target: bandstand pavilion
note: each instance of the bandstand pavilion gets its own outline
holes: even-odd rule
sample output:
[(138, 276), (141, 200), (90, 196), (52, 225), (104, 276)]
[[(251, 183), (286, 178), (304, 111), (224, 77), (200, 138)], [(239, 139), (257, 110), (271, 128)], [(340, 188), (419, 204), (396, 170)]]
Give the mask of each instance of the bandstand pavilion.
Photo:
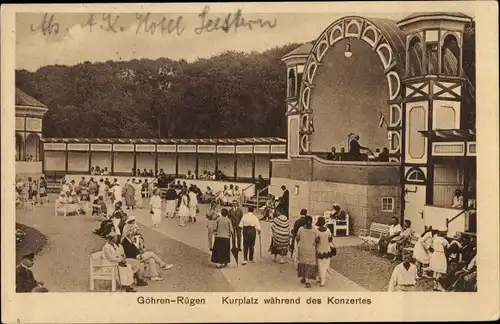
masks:
[[(475, 231), (472, 219), (475, 214), (476, 154), (475, 121), (475, 90), (471, 83), (472, 77), (465, 74), (463, 68), (464, 29), (473, 19), (461, 13), (436, 12), (432, 13), (415, 13), (399, 21), (351, 16), (338, 19), (325, 29), (314, 42), (305, 44), (284, 56), (282, 60), (287, 65), (287, 159), (272, 160), (271, 192), (279, 195), (281, 184), (290, 188), (291, 214), (298, 214), (301, 208), (307, 208), (311, 214), (322, 214), (336, 202), (348, 212), (353, 229), (368, 228), (372, 221), (386, 222), (393, 216), (412, 220), (412, 227), (420, 234), (426, 225), (447, 226), (449, 235), (457, 231), (466, 232)], [(332, 161), (325, 158), (331, 147), (348, 150), (352, 134), (359, 134), (360, 144), (373, 150), (387, 148), (389, 152), (389, 162), (366, 161)], [(463, 208), (451, 208), (453, 196), (456, 189), (462, 189), (464, 204)]]
[(21, 90), (16, 88), (15, 93), (15, 143), (16, 173), (21, 177), (26, 178), (30, 176), (37, 179), (43, 172), (42, 164), (41, 149), (42, 127), (43, 117), (48, 110), (47, 106), (27, 94)]

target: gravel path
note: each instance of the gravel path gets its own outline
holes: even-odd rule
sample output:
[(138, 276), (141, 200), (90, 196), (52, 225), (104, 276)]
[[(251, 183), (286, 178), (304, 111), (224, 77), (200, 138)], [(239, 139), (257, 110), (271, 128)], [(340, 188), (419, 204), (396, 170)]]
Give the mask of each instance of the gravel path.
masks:
[[(336, 256), (331, 260), (331, 268), (337, 271), (346, 277), (360, 285), (364, 288), (371, 291), (387, 291), (388, 284), (394, 268), (399, 262), (393, 261), (379, 256), (375, 251), (371, 252), (368, 249), (360, 247), (340, 247)], [(423, 279), (417, 282), (417, 289), (423, 291), (432, 290), (432, 281)]]
[[(47, 244), (35, 260), (35, 265), (33, 269), (36, 278), (45, 282), (45, 286), (51, 291), (60, 292), (82, 292), (89, 291), (89, 254), (102, 248), (105, 240), (91, 233), (100, 224), (89, 216), (55, 217), (53, 213), (53, 206), (37, 207), (35, 212), (31, 211), (17, 210), (17, 222), (30, 226), (45, 234), (48, 240)], [(163, 272), (164, 281), (151, 283), (145, 287), (139, 287), (137, 291), (156, 291), (160, 292), (177, 291), (205, 291), (209, 292), (224, 291), (232, 291), (231, 287), (219, 270), (208, 266), (207, 254), (164, 236), (148, 228), (141, 226), (141, 231), (145, 238), (147, 249), (155, 252), (167, 262), (175, 265), (172, 269)], [(96, 281), (96, 291), (109, 291), (110, 283)]]

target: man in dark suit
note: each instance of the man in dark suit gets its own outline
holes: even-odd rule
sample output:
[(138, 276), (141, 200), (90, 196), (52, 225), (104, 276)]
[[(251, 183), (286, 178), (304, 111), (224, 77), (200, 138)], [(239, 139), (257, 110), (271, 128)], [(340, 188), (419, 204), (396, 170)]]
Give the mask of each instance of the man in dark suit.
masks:
[(279, 205), (277, 209), (283, 214), (289, 217), (289, 192), (287, 188), (284, 185), (280, 187), (283, 191), (282, 197), (280, 199)]
[(43, 282), (39, 282), (35, 280), (34, 275), (30, 268), (34, 265), (34, 253), (29, 253), (24, 255), (21, 263), (16, 267), (16, 292), (28, 292), (47, 291), (43, 286)]
[(234, 234), (232, 237), (232, 241), (233, 249), (236, 245), (240, 252), (241, 251), (242, 231), (240, 227), (239, 226), (241, 220), (243, 216), (243, 211), (239, 208), (237, 199), (233, 201), (233, 206), (229, 211), (229, 218), (231, 222), (232, 226), (234, 230)]

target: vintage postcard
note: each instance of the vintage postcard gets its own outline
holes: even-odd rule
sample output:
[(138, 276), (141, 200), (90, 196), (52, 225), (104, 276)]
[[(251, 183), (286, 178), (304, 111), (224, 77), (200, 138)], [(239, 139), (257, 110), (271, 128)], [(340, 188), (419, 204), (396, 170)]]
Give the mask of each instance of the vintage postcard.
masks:
[(499, 198), (498, 5), (494, 2), (372, 2), (356, 3), (238, 3), (55, 5), (3, 5), (1, 18), (2, 76), (2, 323), (124, 323), (343, 321), (446, 321), (493, 320), (499, 318)]

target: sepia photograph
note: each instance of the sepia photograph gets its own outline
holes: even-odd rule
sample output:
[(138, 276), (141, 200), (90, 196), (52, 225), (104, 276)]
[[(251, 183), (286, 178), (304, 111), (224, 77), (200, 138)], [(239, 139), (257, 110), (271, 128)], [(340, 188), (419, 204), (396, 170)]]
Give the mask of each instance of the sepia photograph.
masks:
[[(11, 274), (12, 285), (2, 287), (17, 298), (66, 297), (80, 292), (84, 301), (105, 296), (126, 296), (132, 306), (160, 304), (172, 307), (222, 307), (258, 305), (296, 307), (300, 304), (375, 304), (369, 292), (402, 299), (414, 292), (424, 293), (422, 301), (453, 295), (472, 298), (499, 281), (478, 280), (478, 274), (490, 266), (485, 259), (488, 244), (477, 244), (481, 238), (498, 245), (498, 230), (488, 233), (478, 230), (488, 210), (476, 214), (483, 198), (498, 201), (498, 195), (479, 189), (477, 142), (498, 147), (498, 134), (490, 140), (484, 135), (499, 129), (479, 127), (476, 101), (478, 46), (476, 35), (477, 13), (472, 5), (461, 10), (404, 10), (361, 12), (354, 6), (340, 12), (275, 11), (282, 4), (257, 12), (239, 8), (237, 2), (225, 14), (207, 2), (185, 12), (175, 9), (151, 12), (134, 9), (71, 6), (11, 11), (15, 39), (9, 71), (2, 63), (2, 75), (12, 73), (12, 84), (2, 87), (2, 138), (7, 130), (13, 140), (7, 150), (2, 139), (2, 173), (9, 173), (8, 184), (2, 174), (2, 233), (8, 232), (13, 258), (1, 268)], [(215, 304), (202, 297), (207, 293), (222, 293)], [(12, 209), (6, 210), (6, 197), (13, 197)], [(357, 299), (343, 299), (341, 293), (355, 294)], [(7, 155), (13, 163), (5, 166)]]

